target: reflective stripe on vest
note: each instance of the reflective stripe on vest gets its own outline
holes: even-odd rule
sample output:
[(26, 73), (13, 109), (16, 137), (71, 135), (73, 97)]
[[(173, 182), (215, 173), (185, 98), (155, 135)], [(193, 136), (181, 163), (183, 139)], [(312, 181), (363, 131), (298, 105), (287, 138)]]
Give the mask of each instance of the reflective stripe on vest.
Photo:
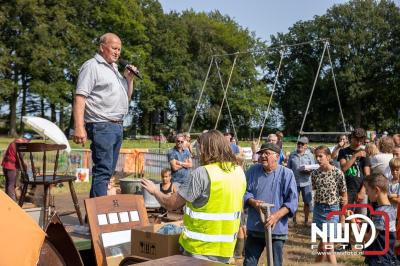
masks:
[(240, 219), (240, 212), (226, 213), (214, 213), (198, 212), (194, 211), (187, 206), (185, 208), (185, 213), (191, 217), (191, 218), (205, 220), (212, 220), (216, 221), (225, 220), (231, 220)]
[(190, 231), (185, 227), (183, 229), (183, 233), (188, 237), (192, 239), (198, 240), (206, 242), (226, 242), (230, 243), (236, 240), (237, 236), (237, 233), (236, 233), (232, 235), (212, 235), (206, 234)]

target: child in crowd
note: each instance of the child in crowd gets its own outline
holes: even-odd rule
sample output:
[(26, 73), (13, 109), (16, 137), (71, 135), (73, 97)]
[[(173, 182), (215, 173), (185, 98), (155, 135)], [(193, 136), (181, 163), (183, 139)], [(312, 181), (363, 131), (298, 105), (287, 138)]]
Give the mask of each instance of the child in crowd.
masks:
[(394, 158), (400, 158), (400, 146), (396, 146), (396, 148), (395, 146), (392, 152)]
[(194, 153), (193, 155), (193, 148), (192, 146), (190, 133), (186, 132), (184, 133), (183, 134), (184, 138), (184, 142), (183, 147), (184, 149), (188, 149), (192, 157), (193, 157)]
[(171, 170), (168, 168), (164, 168), (161, 172), (161, 176), (160, 191), (164, 193), (165, 194), (172, 194), (176, 192), (177, 190), (176, 186), (171, 181)]
[[(315, 190), (315, 195), (314, 199), (315, 205), (313, 212), (313, 223), (315, 223), (318, 228), (322, 230), (322, 224), (327, 223), (329, 228), (329, 224), (332, 223), (336, 224), (340, 221), (338, 216), (334, 216), (328, 221), (326, 217), (329, 212), (340, 210), (340, 204), (347, 205), (347, 191), (345, 179), (343, 173), (337, 168), (331, 164), (331, 153), (329, 148), (325, 146), (318, 146), (314, 152), (316, 160), (320, 166), (319, 168), (311, 173), (312, 188)], [(336, 256), (330, 252), (334, 251), (324, 248), (333, 243), (324, 243), (321, 241), (318, 248), (318, 252), (322, 255), (317, 255), (315, 262), (322, 262), (325, 256), (329, 262), (336, 265)], [(340, 218), (344, 221), (344, 216)]]
[(400, 158), (393, 158), (389, 163), (389, 165), (391, 173), (392, 178), (389, 181), (389, 186), (388, 197), (397, 215), (397, 206), (400, 201)]
[[(374, 211), (379, 211), (386, 212), (389, 218), (389, 243), (385, 243), (385, 223), (384, 216), (372, 215), (371, 218), (375, 226), (376, 232), (376, 236), (372, 244), (365, 249), (365, 251), (379, 251), (385, 249), (385, 244), (389, 244), (389, 249), (387, 253), (383, 255), (369, 255), (365, 256), (365, 265), (397, 265), (398, 262), (394, 256), (394, 249), (396, 233), (396, 225), (395, 227), (396, 219), (395, 211), (390, 202), (388, 196), (389, 181), (383, 174), (371, 174), (364, 179), (364, 183), (368, 197), (373, 202), (377, 202), (377, 207)], [(371, 230), (365, 234), (364, 242), (369, 241), (371, 234)], [(351, 222), (355, 222), (353, 218)]]
[[(397, 213), (396, 218), (397, 216), (396, 223), (396, 237), (395, 252), (398, 257), (399, 257), (400, 253), (400, 222), (399, 224), (400, 218), (400, 213), (398, 210), (400, 207), (400, 174), (400, 158), (394, 158), (390, 161), (389, 165), (391, 172), (391, 177), (392, 179), (390, 181), (389, 190), (392, 194), (393, 195), (389, 195), (389, 198), (392, 204), (392, 205)], [(396, 190), (397, 192), (397, 197), (394, 197), (395, 192)], [(394, 202), (396, 202), (398, 206), (393, 206)], [(397, 186), (397, 190), (395, 188), (395, 186)]]

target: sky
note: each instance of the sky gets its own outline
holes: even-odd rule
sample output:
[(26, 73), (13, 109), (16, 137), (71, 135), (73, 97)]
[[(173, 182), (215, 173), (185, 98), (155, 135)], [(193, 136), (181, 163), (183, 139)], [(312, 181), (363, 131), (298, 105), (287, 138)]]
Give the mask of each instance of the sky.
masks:
[(235, 20), (241, 26), (255, 32), (257, 37), (265, 41), (270, 41), (270, 35), (274, 35), (278, 32), (286, 33), (291, 26), (296, 22), (300, 20), (306, 21), (312, 19), (316, 15), (321, 15), (325, 14), (327, 10), (335, 4), (339, 4), (347, 2), (343, 0), (159, 0), (166, 14), (173, 10), (180, 12), (191, 8), (197, 12), (209, 12), (215, 10), (219, 10), (223, 15), (227, 15)]

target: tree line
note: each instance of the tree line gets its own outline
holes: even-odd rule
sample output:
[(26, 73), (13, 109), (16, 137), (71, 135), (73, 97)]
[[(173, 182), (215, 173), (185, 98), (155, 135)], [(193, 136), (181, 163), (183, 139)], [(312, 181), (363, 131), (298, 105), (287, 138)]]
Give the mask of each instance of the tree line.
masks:
[[(65, 130), (74, 127), (71, 113), (76, 82), (80, 65), (93, 56), (97, 49), (98, 37), (107, 32), (113, 32), (121, 37), (123, 44), (121, 57), (138, 66), (144, 78), (137, 82), (130, 108), (131, 127), (127, 129), (128, 133), (157, 134), (158, 126), (154, 124), (154, 116), (162, 112), (166, 113), (167, 120), (162, 130), (187, 131), (194, 113), (213, 54), (224, 54), (214, 58), (192, 130), (197, 132), (215, 126), (224, 93), (224, 87), (230, 78), (227, 96), (235, 127), (239, 136), (257, 134), (265, 115), (280, 58), (280, 52), (284, 52), (280, 74), (278, 78), (272, 108), (282, 113), (282, 126), (288, 134), (297, 134), (303, 117), (323, 48), (323, 42), (315, 42), (299, 46), (284, 47), (280, 45), (307, 42), (311, 40), (328, 39), (338, 89), (347, 125), (378, 129), (395, 129), (399, 126), (397, 116), (399, 99), (399, 39), (400, 15), (399, 8), (391, 1), (357, 0), (330, 8), (325, 14), (308, 21), (298, 21), (286, 32), (270, 36), (270, 43), (263, 41), (229, 17), (218, 12), (198, 13), (192, 10), (165, 13), (157, 0), (19, 0), (15, 1), (2, 1), (0, 8), (0, 103), (3, 110), (9, 110), (3, 115), (9, 135), (15, 135), (25, 129), (20, 118), (25, 115), (35, 115), (49, 118)], [(318, 78), (305, 129), (309, 131), (328, 131), (340, 128), (340, 117), (329, 63), (326, 57)], [(226, 103), (217, 128), (223, 130), (232, 129)], [(269, 127), (276, 126), (273, 114), (267, 120)], [(236, 64), (231, 76), (231, 68), (236, 56)]]

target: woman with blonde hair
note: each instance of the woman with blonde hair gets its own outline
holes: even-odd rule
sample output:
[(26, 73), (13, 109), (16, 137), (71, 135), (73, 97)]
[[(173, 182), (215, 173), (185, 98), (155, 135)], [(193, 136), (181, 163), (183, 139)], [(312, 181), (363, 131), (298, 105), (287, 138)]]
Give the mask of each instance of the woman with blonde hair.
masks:
[(372, 157), (380, 153), (378, 147), (373, 143), (369, 143), (365, 146), (365, 150), (368, 157)]

